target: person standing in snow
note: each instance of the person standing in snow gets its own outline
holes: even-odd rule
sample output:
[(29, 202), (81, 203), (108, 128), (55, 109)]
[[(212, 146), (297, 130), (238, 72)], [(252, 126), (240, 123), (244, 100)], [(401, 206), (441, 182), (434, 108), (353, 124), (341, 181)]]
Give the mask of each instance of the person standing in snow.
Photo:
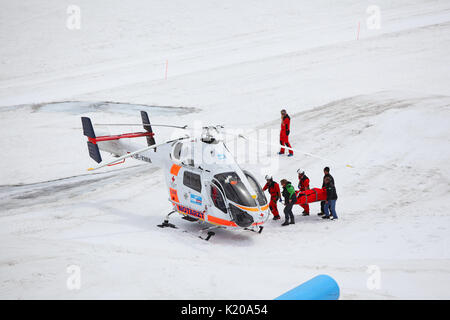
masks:
[(278, 183), (274, 181), (272, 176), (267, 175), (265, 176), (266, 182), (266, 183), (264, 187), (263, 186), (263, 191), (268, 190), (271, 197), (270, 198), (269, 207), (273, 215), (273, 220), (279, 220), (280, 218), (279, 213), (277, 207), (277, 201), (280, 200), (281, 202), (281, 197), (280, 188)]
[[(328, 176), (330, 178), (333, 185), (335, 184), (334, 179), (330, 173), (330, 168), (328, 167), (326, 167), (323, 169), (324, 173), (322, 188), (324, 188), (325, 184), (325, 180)], [(325, 205), (326, 201), (321, 201), (321, 212), (317, 215), (321, 216), (325, 214)]]
[[(310, 186), (309, 185), (310, 181), (308, 177), (305, 175), (305, 171), (303, 169), (299, 169), (297, 170), (299, 181), (298, 187), (301, 193), (307, 190), (310, 190)], [(309, 216), (309, 204), (301, 204), (301, 206), (304, 210), (302, 214), (304, 216)]]
[(331, 212), (332, 216), (331, 220), (335, 220), (338, 219), (335, 208), (337, 199), (337, 194), (336, 189), (333, 182), (332, 182), (330, 177), (327, 177), (323, 180), (325, 180), (325, 184), (324, 188), (326, 189), (327, 193), (327, 200), (325, 204), (325, 209), (324, 207), (325, 215), (321, 218), (324, 219), (330, 219), (329, 212)]
[[(277, 153), (281, 155), (284, 154), (285, 150), (284, 146), (291, 148), (288, 137), (290, 133), (290, 118), (285, 109), (284, 109), (282, 110), (281, 111), (281, 124), (280, 139), (281, 149), (279, 153)], [(293, 150), (289, 150), (289, 155), (287, 156), (293, 156)]]
[(295, 190), (291, 183), (285, 179), (284, 179), (280, 181), (280, 182), (283, 187), (283, 189), (282, 194), (285, 199), (285, 206), (284, 211), (285, 217), (285, 221), (282, 225), (282, 226), (286, 226), (290, 224), (294, 224), (295, 223), (294, 216), (292, 212), (292, 208), (296, 201), (297, 200)]

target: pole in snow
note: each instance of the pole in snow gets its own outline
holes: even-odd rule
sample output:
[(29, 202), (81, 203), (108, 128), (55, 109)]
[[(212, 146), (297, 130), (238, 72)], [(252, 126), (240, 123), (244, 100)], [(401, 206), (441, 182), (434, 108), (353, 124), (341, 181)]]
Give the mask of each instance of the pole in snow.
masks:
[(165, 80), (167, 80), (168, 70), (168, 60), (166, 60), (165, 67)]

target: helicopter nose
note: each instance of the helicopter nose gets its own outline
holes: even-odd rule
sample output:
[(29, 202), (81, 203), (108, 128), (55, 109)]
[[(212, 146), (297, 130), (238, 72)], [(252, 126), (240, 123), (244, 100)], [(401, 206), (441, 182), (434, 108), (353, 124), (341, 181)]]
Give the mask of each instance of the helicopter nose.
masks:
[(262, 208), (259, 211), (259, 219), (262, 220), (268, 215), (268, 209)]

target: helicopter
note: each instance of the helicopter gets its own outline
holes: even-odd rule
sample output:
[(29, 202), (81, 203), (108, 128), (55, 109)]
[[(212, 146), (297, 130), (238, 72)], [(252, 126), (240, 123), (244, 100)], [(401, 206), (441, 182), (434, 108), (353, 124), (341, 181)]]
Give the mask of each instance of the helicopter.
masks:
[[(142, 125), (145, 131), (111, 135), (96, 135), (90, 117), (81, 117), (83, 133), (88, 138), (87, 145), (90, 157), (100, 165), (87, 169), (91, 171), (122, 163), (128, 158), (132, 158), (143, 161), (162, 168), (172, 209), (158, 227), (165, 228), (177, 228), (170, 220), (170, 216), (174, 213), (180, 214), (184, 220), (191, 222), (198, 222), (208, 226), (200, 231), (207, 232), (207, 237), (198, 236), (207, 241), (216, 234), (213, 230), (220, 228), (235, 230), (246, 230), (261, 233), (270, 214), (268, 201), (257, 179), (249, 172), (241, 168), (225, 144), (221, 130), (223, 126), (211, 126), (203, 127), (200, 135), (189, 134), (160, 143), (156, 143), (152, 126), (160, 126), (186, 129), (188, 126), (159, 125), (151, 124), (146, 111), (141, 111), (141, 124), (97, 124), (102, 125), (119, 126)], [(146, 137), (148, 147), (142, 148), (132, 143), (132, 139)], [(102, 161), (100, 150), (110, 153), (116, 157), (113, 161), (106, 162)]]

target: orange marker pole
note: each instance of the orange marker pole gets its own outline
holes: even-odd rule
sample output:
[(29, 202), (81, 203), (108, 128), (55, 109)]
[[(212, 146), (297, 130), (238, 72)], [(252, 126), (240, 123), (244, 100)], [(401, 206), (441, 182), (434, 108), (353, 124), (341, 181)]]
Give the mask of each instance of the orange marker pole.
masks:
[(168, 68), (168, 60), (166, 60), (165, 76), (165, 80), (167, 80)]

